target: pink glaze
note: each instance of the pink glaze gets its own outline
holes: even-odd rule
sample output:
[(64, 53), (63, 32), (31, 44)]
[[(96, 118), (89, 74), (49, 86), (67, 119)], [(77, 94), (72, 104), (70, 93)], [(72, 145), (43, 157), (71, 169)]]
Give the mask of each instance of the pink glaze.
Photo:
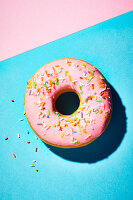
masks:
[[(63, 147), (76, 147), (85, 144), (101, 135), (105, 127), (106, 121), (110, 115), (112, 106), (111, 107), (110, 89), (107, 82), (103, 76), (95, 67), (88, 63), (84, 61), (76, 59), (68, 58), (70, 59), (64, 59), (56, 60), (52, 62), (47, 64), (38, 70), (32, 77), (28, 82), (26, 89), (25, 96), (25, 109), (27, 118), (30, 124), (33, 129), (39, 136), (43, 140), (51, 144)], [(76, 91), (80, 98), (80, 103), (79, 107), (77, 111), (71, 115), (64, 116), (54, 110), (54, 102), (57, 97), (58, 93), (65, 90), (65, 91), (69, 91), (73, 90)], [(54, 114), (53, 109), (55, 112)]]

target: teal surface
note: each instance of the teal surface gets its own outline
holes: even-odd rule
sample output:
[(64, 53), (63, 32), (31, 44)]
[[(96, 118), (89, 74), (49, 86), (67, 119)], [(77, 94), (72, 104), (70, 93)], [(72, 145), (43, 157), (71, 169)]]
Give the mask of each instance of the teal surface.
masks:
[[(133, 180), (133, 108), (133, 41), (133, 11), (125, 14), (76, 33), (9, 59), (0, 63), (0, 91), (1, 95), (0, 100), (0, 190), (0, 200), (87, 200), (132, 200)], [(43, 65), (53, 60), (64, 57), (78, 58), (88, 61), (99, 69), (110, 83), (112, 92), (114, 109), (111, 122), (107, 129), (100, 138), (85, 147), (76, 149), (68, 150), (51, 147), (45, 144), (39, 139), (37, 140), (34, 133), (29, 126), (25, 115), (23, 115), (24, 109), (23, 103), (26, 84), (35, 71)], [(35, 160), (34, 167), (29, 167), (33, 162)], [(35, 147), (39, 149), (35, 153)], [(16, 156), (16, 158), (13, 157), (13, 152)], [(20, 122), (19, 119), (25, 119)], [(19, 132), (20, 138), (17, 137)], [(12, 98), (15, 102), (11, 102)], [(8, 136), (8, 140), (4, 139)], [(30, 144), (26, 143), (30, 140)], [(37, 168), (40, 171), (36, 172)]]

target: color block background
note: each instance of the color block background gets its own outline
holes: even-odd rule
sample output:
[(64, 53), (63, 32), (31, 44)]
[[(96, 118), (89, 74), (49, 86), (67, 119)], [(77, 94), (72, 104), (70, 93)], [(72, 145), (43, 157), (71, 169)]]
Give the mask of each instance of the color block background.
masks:
[(19, 54), (39, 46), (55, 40), (75, 32), (91, 26), (122, 14), (127, 12), (133, 10), (133, 0), (27, 0), (1, 0), (0, 3), (0, 61)]
[[(133, 136), (132, 132), (133, 128), (132, 117), (132, 101), (133, 97), (132, 93), (133, 55), (133, 11), (81, 31), (27, 52), (1, 62), (0, 65), (0, 86), (1, 96), (0, 101), (1, 105), (0, 138), (0, 199), (5, 200), (11, 199), (12, 200), (46, 199), (55, 200), (82, 200), (95, 199), (101, 200), (105, 199), (116, 200), (128, 200), (132, 199), (133, 174)], [(27, 82), (36, 70), (46, 63), (62, 57), (70, 57), (82, 59), (88, 61), (99, 69), (107, 79), (111, 85), (114, 108), (112, 119), (108, 128), (102, 136), (88, 146), (72, 150), (65, 150), (47, 146), (40, 140), (35, 140), (35, 135), (27, 123), (26, 118), (23, 114), (24, 110), (23, 104), (25, 87)], [(35, 167), (29, 167), (33, 162), (36, 159)], [(38, 152), (35, 152), (35, 147), (38, 147)], [(16, 136), (20, 132), (20, 139)], [(16, 158), (13, 157), (12, 153), (16, 154)], [(25, 121), (19, 121), (22, 117)], [(15, 99), (14, 103), (9, 100)], [(32, 143), (27, 144), (27, 140)], [(9, 140), (5, 140), (6, 136)], [(39, 170), (37, 174), (36, 169)]]

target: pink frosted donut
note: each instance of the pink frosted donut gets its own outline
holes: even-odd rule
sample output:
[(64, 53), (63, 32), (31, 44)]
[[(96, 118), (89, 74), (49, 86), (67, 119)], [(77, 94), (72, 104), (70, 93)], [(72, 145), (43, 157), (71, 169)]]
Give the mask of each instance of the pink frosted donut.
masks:
[[(31, 127), (41, 140), (45, 142), (54, 146), (65, 148), (69, 148), (82, 146), (88, 144), (101, 135), (107, 126), (110, 120), (112, 111), (111, 95), (109, 86), (106, 80), (102, 74), (93, 66), (87, 62), (82, 60), (70, 58), (63, 58), (49, 63), (40, 68), (32, 77), (28, 82), (25, 93), (25, 110), (27, 119)], [(80, 102), (78, 107), (73, 114), (65, 114), (58, 111), (61, 109), (57, 109), (56, 104), (57, 100), (61, 97), (61, 95), (68, 92), (74, 92), (78, 97)]]

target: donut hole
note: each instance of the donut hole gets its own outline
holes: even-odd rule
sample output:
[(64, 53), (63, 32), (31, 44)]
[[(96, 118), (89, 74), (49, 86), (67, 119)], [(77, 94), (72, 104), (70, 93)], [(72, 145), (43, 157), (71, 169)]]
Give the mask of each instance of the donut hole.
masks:
[(56, 100), (55, 103), (55, 108), (60, 114), (65, 115), (70, 115), (74, 113), (78, 108), (80, 103), (80, 100), (78, 94), (72, 91), (68, 92), (65, 92), (59, 95)]

